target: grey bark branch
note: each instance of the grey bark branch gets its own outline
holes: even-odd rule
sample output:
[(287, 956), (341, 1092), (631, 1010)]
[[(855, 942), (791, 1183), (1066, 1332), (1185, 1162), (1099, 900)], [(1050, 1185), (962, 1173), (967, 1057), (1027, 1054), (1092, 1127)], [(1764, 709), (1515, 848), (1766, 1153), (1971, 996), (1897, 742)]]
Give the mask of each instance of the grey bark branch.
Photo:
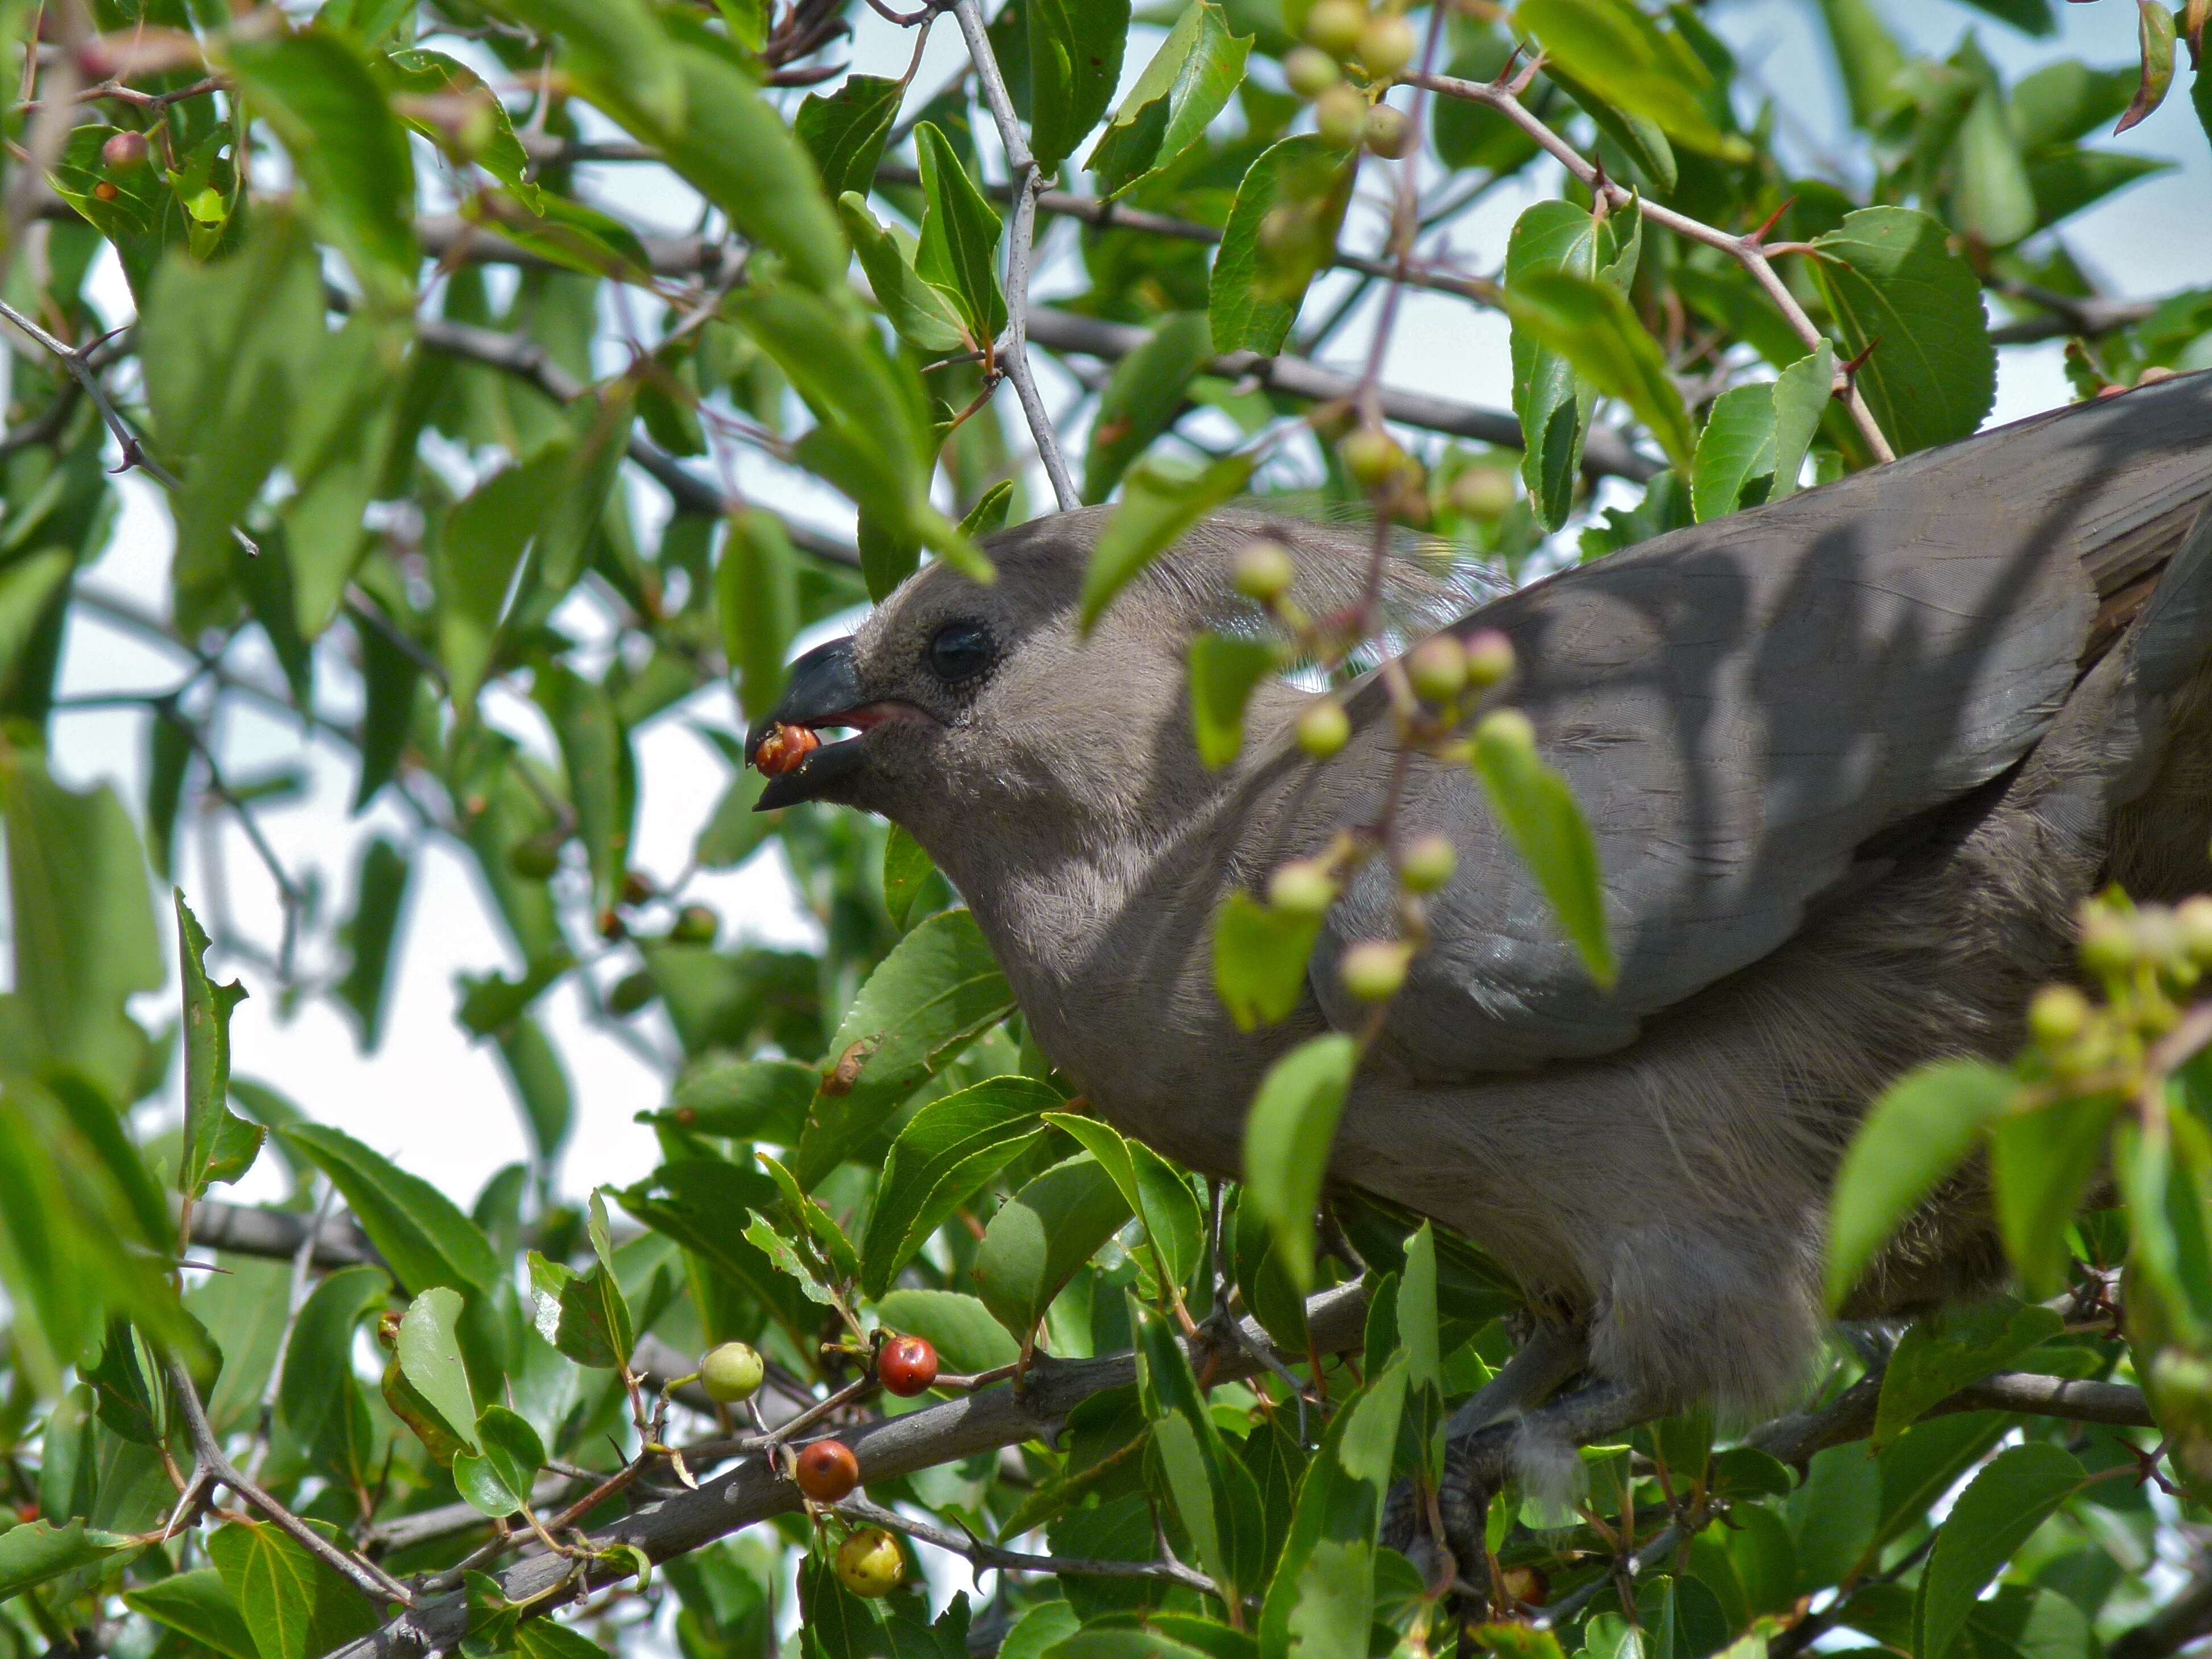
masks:
[(902, 1516), (861, 1498), (850, 1498), (836, 1505), (839, 1514), (856, 1522), (896, 1531), (967, 1559), (978, 1571), (991, 1570), (1026, 1573), (1164, 1581), (1220, 1598), (1221, 1591), (1212, 1577), (1176, 1561), (1096, 1560), (1036, 1554), (1003, 1548), (967, 1534), (959, 1534)]

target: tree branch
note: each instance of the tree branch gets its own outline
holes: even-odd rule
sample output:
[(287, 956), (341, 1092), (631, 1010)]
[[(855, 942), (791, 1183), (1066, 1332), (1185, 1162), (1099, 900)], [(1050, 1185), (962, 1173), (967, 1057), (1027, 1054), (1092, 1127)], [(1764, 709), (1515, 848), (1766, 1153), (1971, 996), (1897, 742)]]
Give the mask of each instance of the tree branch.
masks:
[(1004, 149), (1014, 193), (1008, 240), (1005, 286), (1009, 325), (999, 356), (1014, 386), (1061, 512), (1080, 506), (1081, 497), (1060, 452), (1053, 422), (1036, 387), (1027, 350), (1028, 297), (1037, 201), (1043, 180), (1009, 95), (988, 35), (977, 0), (956, 0), (953, 9)]
[(1003, 1548), (964, 1532), (961, 1534), (914, 1520), (856, 1497), (836, 1504), (839, 1515), (859, 1523), (896, 1531), (964, 1558), (979, 1571), (988, 1570), (1027, 1573), (1163, 1581), (1222, 1599), (1222, 1590), (1210, 1577), (1174, 1560), (1141, 1561), (1081, 1559), (1036, 1554)]

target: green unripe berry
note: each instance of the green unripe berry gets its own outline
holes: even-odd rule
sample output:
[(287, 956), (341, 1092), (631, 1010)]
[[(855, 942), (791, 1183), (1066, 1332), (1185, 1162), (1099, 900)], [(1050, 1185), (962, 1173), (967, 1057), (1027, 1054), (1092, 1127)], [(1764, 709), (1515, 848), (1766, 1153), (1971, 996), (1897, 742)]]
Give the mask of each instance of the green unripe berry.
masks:
[(1489, 690), (1510, 677), (1516, 665), (1510, 640), (1499, 630), (1486, 629), (1479, 631), (1464, 641), (1468, 680), (1476, 690)]
[(702, 1385), (711, 1398), (722, 1404), (738, 1404), (750, 1399), (759, 1389), (764, 1378), (764, 1365), (759, 1352), (743, 1341), (728, 1341), (715, 1346), (703, 1357), (699, 1368)]
[(2047, 986), (2036, 994), (2028, 1011), (2028, 1025), (2034, 1040), (2043, 1047), (2056, 1048), (2075, 1041), (2087, 1028), (2093, 1012), (2087, 998), (2075, 988), (2065, 985)]
[(2102, 976), (2124, 973), (2136, 963), (2136, 945), (2133, 929), (2116, 912), (2100, 905), (2086, 908), (2081, 923), (2080, 961), (2088, 972)]
[(607, 1004), (610, 1012), (619, 1017), (626, 1017), (636, 1013), (652, 1001), (656, 993), (655, 982), (649, 973), (641, 970), (628, 975), (616, 983), (608, 993)]
[(511, 872), (526, 880), (545, 881), (557, 872), (560, 863), (560, 841), (555, 836), (539, 836), (516, 843), (507, 850), (507, 860)]
[(2154, 968), (2165, 969), (2181, 965), (2186, 959), (2186, 946), (2174, 912), (2164, 904), (2147, 903), (2139, 908), (2133, 920), (2133, 930), (2138, 959)]
[(1408, 678), (1417, 694), (1430, 702), (1446, 705), (1457, 698), (1467, 685), (1468, 670), (1465, 651), (1457, 639), (1448, 634), (1437, 635), (1422, 642), (1407, 655), (1406, 666)]
[(1410, 120), (1405, 112), (1388, 105), (1377, 105), (1368, 112), (1364, 131), (1364, 145), (1370, 153), (1385, 159), (1399, 159), (1413, 147), (1413, 130)]
[(1275, 908), (1292, 915), (1316, 917), (1325, 914), (1340, 892), (1338, 882), (1318, 860), (1298, 860), (1280, 866), (1269, 878), (1268, 900)]
[(1304, 33), (1309, 42), (1340, 62), (1348, 58), (1358, 49), (1370, 21), (1368, 9), (1362, 0), (1316, 0), (1309, 12)]
[(1338, 62), (1327, 52), (1313, 46), (1302, 46), (1287, 53), (1283, 60), (1286, 82), (1293, 92), (1304, 98), (1313, 99), (1341, 79)]
[(1400, 880), (1407, 890), (1417, 894), (1431, 894), (1448, 885), (1455, 870), (1457, 853), (1449, 839), (1439, 832), (1422, 836), (1407, 845), (1400, 859)]
[(701, 903), (684, 906), (672, 926), (670, 937), (675, 942), (690, 944), (712, 944), (719, 932), (719, 917), (712, 908)]
[(1298, 743), (1307, 754), (1316, 760), (1327, 760), (1343, 750), (1350, 736), (1350, 721), (1342, 706), (1333, 698), (1325, 697), (1314, 703), (1300, 718), (1297, 727)]
[(1534, 728), (1526, 715), (1516, 709), (1499, 709), (1485, 717), (1477, 728), (1477, 740), (1480, 744), (1493, 748), (1532, 750), (1535, 744)]
[(2201, 965), (2212, 965), (2212, 896), (2198, 895), (2185, 901), (2176, 908), (2175, 916), (2185, 947), (2192, 959)]
[(1317, 131), (1328, 143), (1348, 149), (1360, 143), (1365, 132), (1370, 106), (1364, 96), (1351, 86), (1340, 83), (1324, 89), (1316, 97), (1314, 104)]
[(1259, 603), (1269, 605), (1289, 592), (1295, 579), (1295, 567), (1289, 552), (1278, 543), (1262, 538), (1247, 543), (1236, 556), (1231, 579), (1238, 592)]
[(1453, 481), (1449, 495), (1453, 507), (1468, 517), (1485, 521), (1493, 521), (1511, 507), (1517, 495), (1510, 473), (1499, 467), (1475, 466), (1462, 471)]
[(1398, 940), (1371, 939), (1355, 943), (1346, 950), (1339, 965), (1340, 977), (1346, 991), (1358, 1000), (1377, 1003), (1394, 996), (1404, 985), (1412, 954), (1412, 946)]
[(1348, 434), (1339, 447), (1339, 453), (1350, 477), (1364, 488), (1372, 489), (1384, 483), (1403, 463), (1403, 451), (1380, 427), (1363, 426)]
[(1412, 63), (1419, 49), (1418, 39), (1411, 23), (1402, 17), (1387, 15), (1372, 17), (1359, 35), (1357, 49), (1360, 63), (1372, 79), (1394, 80)]

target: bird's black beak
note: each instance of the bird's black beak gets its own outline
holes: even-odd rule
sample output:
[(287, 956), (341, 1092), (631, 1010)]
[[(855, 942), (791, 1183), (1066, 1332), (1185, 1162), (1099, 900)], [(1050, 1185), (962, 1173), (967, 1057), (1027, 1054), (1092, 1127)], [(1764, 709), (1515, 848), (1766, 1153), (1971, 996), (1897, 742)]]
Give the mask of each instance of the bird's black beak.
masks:
[[(787, 690), (776, 706), (748, 730), (745, 752), (750, 762), (762, 766), (763, 741), (780, 727), (799, 727), (811, 732), (824, 726), (866, 723), (846, 719), (860, 711), (865, 701), (854, 658), (850, 638), (830, 641), (802, 655), (791, 666)], [(793, 767), (772, 773), (753, 810), (769, 811), (817, 799), (838, 781), (850, 775), (864, 762), (858, 737), (811, 749)]]

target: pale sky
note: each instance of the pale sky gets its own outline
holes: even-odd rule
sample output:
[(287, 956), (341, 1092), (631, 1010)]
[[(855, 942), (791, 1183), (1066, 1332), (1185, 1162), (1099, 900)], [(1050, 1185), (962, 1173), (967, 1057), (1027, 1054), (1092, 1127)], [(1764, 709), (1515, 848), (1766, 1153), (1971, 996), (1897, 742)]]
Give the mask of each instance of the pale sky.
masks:
[[(270, 977), (244, 962), (213, 963), (250, 989), (233, 1023), (234, 1064), (467, 1201), (493, 1170), (526, 1154), (520, 1122), (495, 1059), (453, 1024), (456, 974), (512, 969), (468, 867), (438, 848), (417, 863), (381, 1051), (358, 1054), (349, 1022), (327, 1002), (307, 999), (284, 1018)], [(2212, 159), (2183, 88), (2121, 147), (2179, 160), (2182, 167), (2075, 219), (2067, 235), (2078, 254), (2119, 295), (2155, 295), (2204, 277), (2212, 264)], [(260, 814), (266, 834), (295, 873), (320, 870), (327, 914), (345, 913), (356, 846), (370, 832), (403, 827), (388, 807), (349, 820), (354, 772), (345, 751), (303, 741), (296, 723), (235, 703), (220, 742), (227, 771), (240, 777), (286, 763), (305, 763), (311, 785), (301, 800)], [(568, 1066), (579, 1115), (561, 1175), (568, 1192), (639, 1178), (656, 1161), (653, 1139), (632, 1115), (662, 1103), (662, 1080), (617, 1041), (584, 1024), (574, 989), (562, 988), (540, 1006)], [(733, 700), (718, 688), (659, 718), (636, 736), (642, 788), (635, 862), (662, 879), (678, 872), (727, 780), (723, 762), (688, 726), (735, 724)], [(1386, 359), (1390, 383), (1499, 407), (1510, 403), (1504, 319), (1448, 297), (1409, 293)], [(2122, 0), (2060, 6), (2061, 39), (2035, 42), (1952, 0), (1877, 1), (1894, 28), (1917, 46), (1947, 54), (1970, 27), (2009, 77), (2061, 55), (2111, 65), (2134, 59), (2136, 8)], [(1809, 1), (1747, 0), (1712, 6), (1707, 14), (1787, 109), (1801, 144), (1837, 130), (1838, 105)], [(79, 580), (91, 589), (166, 608), (171, 522), (155, 488), (137, 474), (124, 479), (125, 512), (107, 553)], [(167, 689), (184, 677), (179, 660), (77, 608), (62, 675), (64, 696)], [(111, 780), (135, 803), (143, 774), (146, 716), (132, 710), (64, 713), (55, 723), (56, 766), (72, 782)], [(772, 856), (696, 883), (691, 892), (721, 912), (726, 936), (796, 943), (810, 933)], [(2013, 418), (2069, 401), (2055, 346), (2004, 354), (1994, 421)], [(1514, 216), (1553, 181), (1540, 172), (1525, 187), (1502, 190), (1455, 234), (1455, 252), (1470, 270), (1495, 270)], [(592, 184), (628, 214), (676, 233), (692, 222), (689, 194), (634, 168), (602, 170)], [(272, 945), (279, 927), (274, 890), (234, 827), (222, 835), (234, 914)], [(748, 457), (739, 474), (750, 495), (830, 528), (849, 529), (850, 510), (826, 490), (771, 483), (765, 465)], [(894, 76), (905, 67), (908, 39), (863, 9), (854, 66)], [(532, 705), (508, 694), (488, 699), (491, 718), (542, 748), (550, 747)], [(958, 33), (939, 27), (915, 86), (926, 96), (957, 63)], [(185, 838), (181, 881), (204, 920), (211, 903), (202, 849)], [(129, 297), (111, 261), (97, 288), (112, 323), (128, 317)], [(589, 600), (574, 600), (561, 620), (586, 638), (606, 636)], [(279, 683), (253, 642), (241, 641), (230, 659), (240, 672)], [(1355, 364), (1367, 349), (1364, 318), (1340, 335), (1331, 356)], [(1141, 70), (1161, 32), (1133, 32), (1124, 79)], [(672, 1054), (675, 1045), (656, 1012), (632, 1022), (643, 1039)], [(664, 511), (657, 488), (638, 484), (635, 496), (650, 529)], [(349, 717), (346, 687), (325, 687), (327, 712)], [(1064, 263), (1038, 283), (1044, 297), (1068, 286)], [(249, 1199), (275, 1189), (264, 1170), (241, 1190)], [(173, 1018), (172, 991), (140, 1011)], [(1054, 379), (1047, 395), (1065, 404), (1074, 388)], [(1064, 440), (1079, 455), (1079, 428)]]

